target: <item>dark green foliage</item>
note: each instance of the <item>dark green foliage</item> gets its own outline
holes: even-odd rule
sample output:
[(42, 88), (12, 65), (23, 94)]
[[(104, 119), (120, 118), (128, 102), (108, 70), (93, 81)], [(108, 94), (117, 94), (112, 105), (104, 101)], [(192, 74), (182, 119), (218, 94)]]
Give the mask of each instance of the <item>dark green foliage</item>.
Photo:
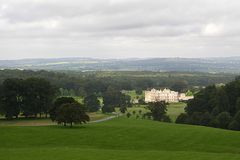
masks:
[(111, 105), (104, 105), (102, 108), (102, 112), (105, 113), (110, 113), (115, 112), (115, 107)]
[(143, 91), (140, 89), (136, 89), (135, 91), (137, 95), (142, 95)]
[(137, 112), (141, 115), (142, 114), (142, 110), (140, 110)]
[(236, 131), (240, 130), (240, 123), (235, 120), (233, 120), (230, 124), (229, 122), (228, 129), (232, 130), (236, 130)]
[(44, 79), (34, 78), (30, 78), (23, 81), (23, 105), (22, 110), (23, 108), (23, 113), (26, 117), (39, 114), (40, 114), (41, 117), (41, 114), (46, 113), (46, 115), (49, 111), (51, 106), (52, 106), (53, 100), (54, 99), (56, 95), (57, 89), (50, 84), (49, 82)]
[(238, 97), (236, 103), (235, 107), (236, 111), (240, 111), (240, 97)]
[(127, 107), (125, 106), (121, 106), (119, 109), (121, 113), (126, 113), (127, 109)]
[(97, 112), (100, 108), (100, 101), (99, 101), (97, 96), (94, 94), (92, 95), (90, 95), (84, 98), (84, 104), (89, 112)]
[(16, 119), (20, 113), (23, 102), (23, 81), (20, 79), (7, 79), (3, 82), (2, 91), (2, 97), (1, 99), (2, 109), (1, 109), (3, 114), (4, 114), (7, 119), (12, 119), (15, 115)]
[(230, 123), (232, 119), (229, 113), (227, 112), (223, 112), (221, 113), (216, 117), (217, 123), (217, 127), (220, 128), (227, 129), (229, 124)]
[[(236, 77), (236, 80), (227, 84), (224, 86), (210, 86), (203, 89), (198, 93), (194, 96), (194, 99), (188, 101), (187, 106), (185, 109), (187, 113), (188, 116), (190, 117), (188, 123), (191, 124), (208, 126), (226, 129), (228, 128), (230, 129), (237, 130), (238, 128), (238, 122), (240, 125), (240, 113), (238, 113), (240, 109), (240, 79)], [(232, 121), (232, 117), (234, 117), (233, 119)]]
[(157, 102), (153, 103), (149, 103), (149, 105), (147, 107), (148, 111), (149, 109), (150, 111), (151, 112), (147, 113), (147, 118), (150, 114), (151, 116), (154, 119), (152, 120), (159, 121), (163, 121), (167, 119), (166, 117), (167, 107), (166, 103), (164, 102)]
[(194, 112), (189, 118), (188, 122), (193, 125), (201, 125), (202, 113), (200, 112)]
[(30, 78), (25, 80), (19, 79), (6, 79), (3, 83), (1, 90), (0, 98), (1, 110), (2, 114), (4, 114), (7, 119), (11, 119), (15, 116), (17, 118), (20, 113), (21, 113), (27, 117), (32, 116), (36, 117), (38, 113), (39, 115), (43, 114), (47, 115), (53, 100), (55, 98), (57, 91), (58, 90), (49, 83), (49, 82), (44, 79), (36, 78)]
[(187, 124), (188, 122), (188, 120), (189, 116), (185, 113), (181, 113), (177, 118), (175, 123), (182, 124)]
[(159, 72), (137, 71), (132, 72), (130, 71), (116, 71), (112, 72), (106, 71), (92, 72), (68, 71), (60, 73), (60, 72), (41, 71), (19, 70), (0, 70), (0, 83), (9, 78), (17, 78), (21, 77), (23, 79), (32, 78), (32, 77), (45, 79), (59, 88), (61, 88), (61, 96), (73, 96), (73, 95), (85, 97), (87, 95), (95, 94), (100, 95), (107, 91), (108, 86), (112, 86), (120, 90), (145, 90), (149, 88), (158, 88), (165, 87), (170, 88), (175, 85), (180, 83), (184, 83), (188, 85), (187, 88), (188, 90), (194, 86), (205, 86), (218, 83), (226, 83), (234, 79), (234, 75), (224, 74), (193, 73), (185, 72), (171, 72), (167, 73)]
[(235, 120), (240, 123), (240, 111), (239, 111), (235, 114), (234, 119)]
[(204, 126), (208, 126), (212, 119), (212, 118), (209, 112), (204, 112), (206, 113), (202, 114), (200, 121), (200, 124)]
[(184, 81), (178, 81), (174, 83), (170, 88), (175, 91), (182, 92), (188, 88), (188, 82)]
[(125, 113), (126, 111), (126, 107), (131, 107), (131, 97), (120, 92), (120, 91), (113, 87), (109, 86), (107, 90), (103, 95), (103, 102), (104, 106), (102, 107), (102, 111), (105, 113), (107, 113), (115, 111), (115, 107), (119, 107), (122, 113)]
[(88, 115), (86, 114), (85, 109), (82, 104), (76, 103), (67, 103), (69, 104), (64, 104), (59, 107), (56, 111), (56, 120), (58, 123), (59, 124), (64, 124), (65, 127), (69, 123), (71, 127), (74, 124), (80, 124), (88, 122), (90, 119)]
[(171, 123), (172, 122), (169, 116), (167, 115), (163, 115), (162, 119), (162, 123), (163, 122)]
[(126, 115), (128, 119), (129, 118), (131, 117), (131, 113), (128, 112)]
[(49, 110), (51, 120), (54, 121), (56, 120), (56, 115), (57, 109), (61, 107), (62, 105), (66, 104), (77, 103), (75, 99), (71, 97), (59, 97), (61, 98), (57, 98), (54, 103), (54, 104), (50, 110), (50, 112)]

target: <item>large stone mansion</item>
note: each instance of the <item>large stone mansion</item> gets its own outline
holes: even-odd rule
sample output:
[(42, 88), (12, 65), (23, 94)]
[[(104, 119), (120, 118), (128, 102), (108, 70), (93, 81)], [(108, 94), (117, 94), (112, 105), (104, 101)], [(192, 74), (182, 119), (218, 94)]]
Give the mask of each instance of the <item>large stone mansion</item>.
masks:
[(172, 91), (169, 89), (159, 90), (153, 89), (149, 91), (145, 91), (145, 101), (146, 103), (153, 102), (163, 101), (168, 102), (173, 102), (186, 101), (190, 99), (192, 99), (195, 97), (191, 96), (186, 96), (186, 94), (185, 93), (181, 93), (173, 91)]

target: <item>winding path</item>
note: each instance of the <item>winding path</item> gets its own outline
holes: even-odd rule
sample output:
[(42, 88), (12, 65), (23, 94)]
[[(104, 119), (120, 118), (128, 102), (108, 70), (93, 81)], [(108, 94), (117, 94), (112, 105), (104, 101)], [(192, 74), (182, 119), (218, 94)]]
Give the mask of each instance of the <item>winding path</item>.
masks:
[(115, 115), (113, 116), (112, 116), (101, 119), (93, 121), (88, 122), (90, 123), (98, 123), (107, 121), (118, 117), (120, 116)]

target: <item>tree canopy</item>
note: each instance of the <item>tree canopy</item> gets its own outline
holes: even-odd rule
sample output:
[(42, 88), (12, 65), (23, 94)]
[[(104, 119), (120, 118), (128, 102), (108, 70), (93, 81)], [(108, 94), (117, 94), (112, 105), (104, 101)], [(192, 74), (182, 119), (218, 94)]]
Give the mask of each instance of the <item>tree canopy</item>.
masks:
[(238, 114), (240, 111), (240, 78), (235, 78), (237, 79), (229, 83), (224, 86), (214, 86), (216, 85), (209, 86), (202, 90), (194, 96), (194, 99), (188, 101), (187, 106), (185, 109), (187, 113), (184, 117), (181, 115), (177, 118), (178, 122), (191, 124), (202, 125), (220, 128), (229, 129), (240, 130), (240, 119), (238, 119)]

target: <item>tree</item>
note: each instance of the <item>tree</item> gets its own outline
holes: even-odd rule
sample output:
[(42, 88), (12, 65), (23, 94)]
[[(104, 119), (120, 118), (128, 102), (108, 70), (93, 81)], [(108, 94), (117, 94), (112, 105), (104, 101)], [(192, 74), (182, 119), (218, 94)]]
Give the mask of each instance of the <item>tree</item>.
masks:
[(228, 129), (233, 130), (239, 131), (240, 129), (240, 123), (235, 120), (233, 120), (230, 124), (229, 122)]
[(104, 105), (102, 108), (102, 112), (105, 113), (110, 113), (115, 112), (115, 107), (111, 105)]
[(142, 89), (136, 89), (135, 92), (137, 95), (142, 95), (143, 92)]
[(223, 112), (221, 113), (216, 117), (217, 123), (217, 127), (225, 129), (227, 129), (229, 124), (230, 123), (232, 119), (229, 113), (227, 112)]
[(125, 106), (121, 106), (119, 109), (121, 113), (126, 113), (127, 109), (127, 107)]
[(22, 95), (22, 80), (20, 79), (7, 79), (3, 82), (2, 91), (3, 92), (1, 97), (2, 111), (3, 113), (7, 119), (11, 119), (15, 116), (17, 119), (21, 110), (23, 98)]
[(210, 123), (212, 119), (210, 113), (209, 112), (205, 112), (202, 116), (200, 120), (200, 124), (204, 126), (209, 126), (209, 122)]
[(128, 112), (126, 115), (128, 119), (129, 118), (131, 117), (131, 113)]
[(84, 104), (89, 112), (97, 112), (100, 108), (100, 101), (99, 101), (97, 96), (95, 94), (91, 94), (93, 95), (90, 95), (84, 98)]
[(148, 110), (149, 108), (150, 112), (151, 116), (152, 116), (153, 120), (158, 121), (163, 121), (164, 117), (165, 116), (167, 111), (167, 107), (165, 102), (157, 102), (153, 103), (150, 103), (147, 107)]
[(57, 99), (56, 100), (54, 103), (54, 104), (50, 110), (50, 112), (49, 110), (51, 120), (54, 121), (56, 120), (56, 113), (59, 107), (60, 108), (62, 105), (67, 104), (77, 103), (77, 102), (74, 98), (70, 97), (61, 97)]
[(126, 107), (130, 107), (131, 105), (131, 97), (126, 95), (122, 93), (116, 89), (110, 86), (107, 91), (103, 94), (103, 102), (104, 106), (102, 107), (102, 111), (105, 113), (113, 112), (115, 111), (115, 107), (119, 107), (124, 113), (126, 111)]
[(142, 114), (142, 110), (139, 110), (138, 112), (141, 116)]
[(236, 102), (235, 109), (236, 107), (236, 111), (240, 111), (240, 97), (238, 97)]
[(23, 108), (23, 113), (26, 117), (34, 115), (35, 116), (37, 116), (37, 114), (40, 114), (40, 118), (43, 113), (45, 113), (47, 117), (47, 115), (53, 103), (53, 99), (55, 99), (57, 92), (57, 88), (50, 84), (50, 82), (44, 79), (38, 78), (30, 78), (23, 81), (23, 103), (22, 110)]
[(188, 122), (193, 125), (201, 125), (202, 113), (200, 112), (194, 112), (190, 117), (189, 115), (189, 119)]
[(188, 122), (188, 118), (189, 118), (188, 114), (184, 113), (181, 113), (177, 118), (175, 123), (182, 124), (187, 124)]
[(171, 87), (172, 90), (176, 91), (181, 92), (186, 89), (187, 89), (188, 85), (188, 82), (186, 81), (178, 81), (174, 83)]
[(64, 124), (65, 127), (68, 123), (72, 127), (73, 124), (80, 124), (88, 122), (90, 119), (88, 115), (87, 115), (83, 106), (79, 103), (67, 103), (69, 104), (64, 104), (59, 107), (56, 112), (56, 120), (58, 124)]
[(162, 122), (172, 123), (170, 122), (172, 122), (170, 117), (167, 115), (163, 115)]

